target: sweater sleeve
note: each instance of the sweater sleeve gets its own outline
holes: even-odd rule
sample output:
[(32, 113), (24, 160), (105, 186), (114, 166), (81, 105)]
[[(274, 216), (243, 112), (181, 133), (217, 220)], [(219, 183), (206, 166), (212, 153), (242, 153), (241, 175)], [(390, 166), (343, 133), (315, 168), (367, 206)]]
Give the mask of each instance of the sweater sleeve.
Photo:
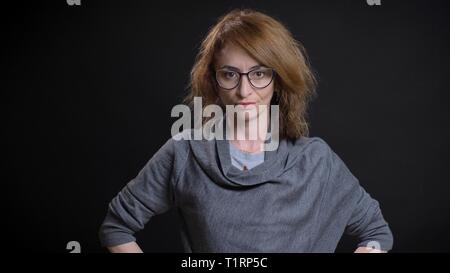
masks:
[(372, 247), (386, 251), (391, 250), (393, 245), (393, 236), (391, 231), (381, 212), (379, 203), (369, 195), (359, 183), (358, 179), (353, 175), (342, 160), (330, 148), (330, 167), (329, 182), (332, 186), (332, 191), (330, 194), (333, 196), (336, 207), (341, 209), (340, 215), (344, 217), (346, 226), (345, 233), (358, 238), (358, 246), (365, 246)]
[(159, 149), (140, 171), (136, 177), (127, 183), (127, 185), (115, 196), (109, 204), (106, 216), (99, 230), (99, 238), (102, 246), (107, 247), (113, 246), (135, 241), (134, 233), (142, 229), (152, 216), (163, 213), (169, 210), (173, 203), (170, 181), (172, 177), (173, 161), (173, 146), (170, 139)]

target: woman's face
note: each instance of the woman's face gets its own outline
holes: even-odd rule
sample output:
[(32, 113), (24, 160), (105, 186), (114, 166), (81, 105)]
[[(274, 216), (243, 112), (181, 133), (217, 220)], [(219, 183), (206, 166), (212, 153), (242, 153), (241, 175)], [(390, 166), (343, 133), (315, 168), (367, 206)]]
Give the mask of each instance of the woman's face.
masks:
[[(221, 101), (224, 105), (228, 105), (239, 106), (235, 109), (246, 111), (251, 115), (245, 115), (247, 120), (256, 118), (262, 111), (270, 109), (270, 108), (258, 107), (258, 105), (265, 105), (269, 107), (274, 91), (274, 84), (273, 79), (269, 85), (261, 89), (256, 88), (249, 83), (249, 78), (244, 75), (242, 75), (238, 86), (230, 90), (226, 90), (218, 86), (218, 94)], [(239, 76), (235, 72), (245, 73), (251, 71), (257, 71), (258, 68), (263, 66), (250, 56), (241, 48), (231, 45), (227, 45), (217, 54), (215, 68), (217, 70), (225, 71), (225, 77), (232, 79)], [(256, 72), (253, 77), (256, 77), (263, 74)]]

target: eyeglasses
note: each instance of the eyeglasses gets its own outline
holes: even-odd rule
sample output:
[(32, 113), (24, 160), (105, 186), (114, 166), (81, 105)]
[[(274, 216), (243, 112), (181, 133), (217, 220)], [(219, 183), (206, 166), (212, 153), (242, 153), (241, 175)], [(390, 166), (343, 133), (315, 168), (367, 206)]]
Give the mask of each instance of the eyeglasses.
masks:
[(262, 67), (258, 67), (252, 70), (251, 70), (246, 73), (240, 72), (226, 68), (220, 69), (215, 72), (215, 78), (217, 82), (220, 87), (226, 90), (231, 90), (237, 87), (240, 84), (242, 75), (246, 75), (251, 85), (251, 86), (257, 89), (262, 89), (268, 86), (273, 80), (275, 72), (272, 68)]

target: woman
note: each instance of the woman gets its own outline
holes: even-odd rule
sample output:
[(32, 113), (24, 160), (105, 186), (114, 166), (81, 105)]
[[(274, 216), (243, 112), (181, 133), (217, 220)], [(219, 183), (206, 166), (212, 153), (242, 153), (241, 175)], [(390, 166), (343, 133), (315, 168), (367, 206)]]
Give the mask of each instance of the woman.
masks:
[[(235, 118), (227, 113), (225, 132), (234, 132), (229, 139), (195, 140), (181, 140), (169, 139), (149, 161), (137, 176), (111, 201), (106, 218), (100, 229), (101, 244), (113, 252), (141, 252), (133, 234), (142, 229), (152, 216), (163, 213), (174, 207), (178, 209), (182, 224), (182, 239), (186, 252), (333, 252), (344, 232), (356, 236), (359, 241), (356, 252), (389, 251), (392, 246), (392, 234), (380, 211), (379, 204), (367, 194), (342, 161), (321, 138), (308, 136), (306, 113), (308, 101), (314, 95), (315, 82), (301, 46), (280, 22), (264, 14), (249, 10), (234, 10), (221, 18), (208, 34), (202, 44), (191, 74), (191, 93), (185, 100), (190, 105), (196, 97), (202, 98), (203, 106), (218, 105), (225, 110), (227, 106), (235, 106), (238, 112), (245, 112), (240, 122), (229, 122)], [(267, 108), (272, 105), (279, 105), (278, 132), (280, 140), (275, 150), (265, 150), (264, 145), (273, 135), (269, 121), (273, 116)], [(249, 138), (251, 128), (258, 128), (257, 138)], [(253, 127), (261, 118), (263, 126)]]

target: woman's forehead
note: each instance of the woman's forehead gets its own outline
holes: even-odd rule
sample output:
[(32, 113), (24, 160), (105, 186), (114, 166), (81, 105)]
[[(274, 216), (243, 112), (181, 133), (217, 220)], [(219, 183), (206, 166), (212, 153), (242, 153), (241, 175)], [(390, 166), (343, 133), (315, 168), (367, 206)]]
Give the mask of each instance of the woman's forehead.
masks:
[(250, 56), (245, 50), (240, 47), (231, 44), (227, 44), (220, 50), (216, 56), (216, 67), (228, 66), (235, 67), (242, 70), (245, 70), (255, 66), (259, 65), (259, 62)]

